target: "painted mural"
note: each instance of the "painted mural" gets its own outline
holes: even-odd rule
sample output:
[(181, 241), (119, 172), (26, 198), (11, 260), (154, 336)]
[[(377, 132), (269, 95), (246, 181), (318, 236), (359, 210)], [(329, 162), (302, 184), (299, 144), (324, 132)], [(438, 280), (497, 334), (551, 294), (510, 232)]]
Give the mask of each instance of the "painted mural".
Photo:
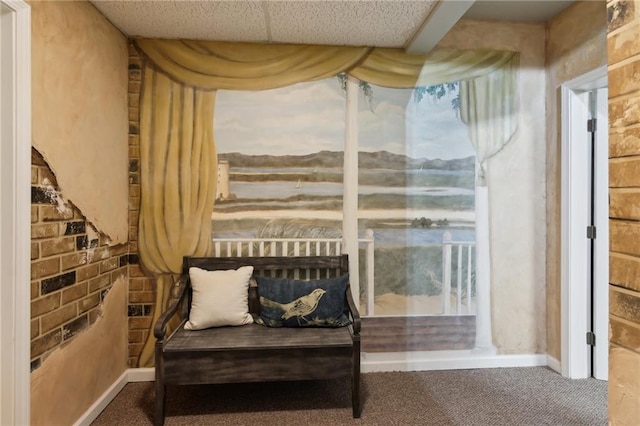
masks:
[[(375, 309), (366, 305), (367, 294), (365, 246), (360, 244), (361, 310), (378, 315), (443, 314), (443, 238), (474, 242), (474, 175), (475, 157), (466, 126), (459, 118), (459, 91), (456, 83), (413, 89), (390, 89), (361, 81), (358, 105), (358, 149), (359, 153), (358, 192), (360, 239), (372, 235), (375, 249), (374, 288)], [(345, 78), (341, 76), (264, 91), (218, 91), (214, 117), (215, 139), (219, 157), (218, 186), (212, 220), (213, 239), (322, 238), (340, 238), (342, 226), (343, 168), (346, 103), (344, 86)], [(469, 280), (468, 291), (473, 292), (473, 266), (464, 251), (462, 275)]]
[[(155, 305), (166, 307), (184, 255), (244, 255), (239, 241), (251, 240), (245, 254), (252, 256), (327, 254), (339, 252), (344, 227), (353, 239), (353, 217), (359, 218), (360, 271), (350, 271), (359, 278), (361, 313), (371, 315), (487, 315), (489, 298), (476, 297), (492, 290), (486, 279), (488, 262), (474, 262), (476, 218), (488, 218), (487, 160), (500, 152), (518, 131), (518, 82), (519, 54), (513, 51), (436, 49), (426, 57), (408, 55), (400, 50), (382, 48), (248, 44), (196, 41), (137, 39), (135, 45), (144, 55), (140, 100), (140, 204), (137, 248), (140, 262), (155, 284)], [(273, 249), (277, 244), (262, 244), (271, 239), (327, 239), (337, 242), (332, 251), (310, 252), (293, 243)], [(354, 120), (359, 127), (358, 170), (345, 170), (345, 133), (352, 134)], [(141, 347), (139, 366), (153, 365), (154, 338), (150, 332)], [(347, 104), (353, 107), (352, 89), (346, 102), (345, 80), (355, 82), (361, 93), (355, 118), (347, 115)], [(358, 206), (352, 205), (355, 180), (358, 175)], [(343, 211), (343, 197), (348, 198), (354, 211)], [(478, 230), (490, 230), (487, 221), (478, 221)], [(163, 309), (154, 309), (150, 319), (153, 324)], [(477, 252), (491, 254), (486, 246)], [(475, 269), (480, 281), (475, 289)], [(349, 253), (354, 241), (347, 240)], [(488, 246), (488, 238), (478, 242)]]

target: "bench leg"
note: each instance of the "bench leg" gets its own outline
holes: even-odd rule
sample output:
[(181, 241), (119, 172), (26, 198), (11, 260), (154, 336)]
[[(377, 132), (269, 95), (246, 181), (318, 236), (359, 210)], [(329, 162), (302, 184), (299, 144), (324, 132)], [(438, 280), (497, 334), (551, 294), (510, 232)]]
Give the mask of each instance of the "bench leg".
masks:
[(155, 411), (154, 426), (164, 426), (165, 414), (166, 386), (163, 379), (162, 356), (162, 346), (160, 342), (156, 342), (155, 367)]
[(166, 387), (162, 384), (156, 381), (156, 399), (155, 416), (155, 420), (154, 422), (155, 426), (164, 426), (164, 420), (165, 414), (164, 416), (165, 404), (165, 397)]
[(361, 414), (360, 397), (360, 343), (359, 339), (354, 341), (353, 356), (352, 388), (352, 398), (353, 414), (353, 418), (360, 418)]

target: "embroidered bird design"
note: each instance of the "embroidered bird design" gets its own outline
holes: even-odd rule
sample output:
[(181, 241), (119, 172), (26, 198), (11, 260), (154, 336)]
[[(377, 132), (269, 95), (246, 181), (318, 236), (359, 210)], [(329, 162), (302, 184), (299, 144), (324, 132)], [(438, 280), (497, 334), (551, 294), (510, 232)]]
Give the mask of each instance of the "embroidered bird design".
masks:
[(260, 301), (263, 306), (278, 309), (283, 311), (281, 318), (285, 320), (296, 317), (299, 324), (301, 318), (308, 322), (307, 316), (315, 311), (321, 298), (327, 292), (323, 289), (317, 288), (310, 293), (288, 303), (280, 303), (265, 298), (261, 296)]

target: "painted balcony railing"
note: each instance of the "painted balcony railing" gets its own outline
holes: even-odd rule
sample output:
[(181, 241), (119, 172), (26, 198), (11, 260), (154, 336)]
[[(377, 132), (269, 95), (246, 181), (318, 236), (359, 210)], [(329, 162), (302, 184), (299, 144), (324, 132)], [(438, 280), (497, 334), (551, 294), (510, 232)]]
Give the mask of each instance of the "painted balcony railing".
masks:
[(214, 238), (214, 256), (218, 257), (223, 256), (293, 256), (340, 255), (341, 253), (342, 240), (338, 238), (221, 238)]
[[(334, 255), (341, 255), (342, 241), (340, 238), (213, 238), (214, 257), (231, 256), (257, 256), (261, 257), (278, 256), (290, 257), (301, 256)], [(292, 278), (301, 279), (312, 279), (330, 276), (330, 271), (314, 271), (306, 270), (303, 277), (300, 277), (300, 271), (295, 270)]]
[[(472, 264), (475, 242), (466, 242), (452, 241), (450, 233), (446, 232), (444, 236), (442, 247), (442, 313), (446, 315), (466, 315), (473, 314), (473, 285)], [(213, 238), (214, 256), (295, 256), (338, 255), (342, 254), (342, 240), (338, 238)], [(358, 238), (359, 248), (364, 250), (364, 269), (365, 275), (362, 280), (364, 284), (364, 299), (365, 311), (362, 316), (375, 316), (375, 245), (374, 230), (367, 229), (363, 238)], [(311, 278), (308, 270), (305, 277), (294, 276), (296, 278)]]
[[(468, 315), (475, 313), (474, 305), (475, 293), (475, 280), (473, 272), (473, 261), (475, 253), (475, 242), (463, 241), (452, 241), (450, 232), (445, 232), (443, 236), (442, 253), (442, 290), (443, 314)], [(454, 290), (452, 293), (452, 284), (456, 284)], [(452, 281), (455, 275), (455, 283)]]

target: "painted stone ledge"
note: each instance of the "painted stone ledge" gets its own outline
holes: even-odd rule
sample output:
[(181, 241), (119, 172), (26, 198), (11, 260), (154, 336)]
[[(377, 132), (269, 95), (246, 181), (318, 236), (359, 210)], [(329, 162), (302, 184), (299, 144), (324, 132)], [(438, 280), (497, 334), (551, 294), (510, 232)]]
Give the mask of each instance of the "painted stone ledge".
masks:
[(609, 95), (612, 98), (632, 93), (640, 90), (640, 61), (635, 61), (616, 68), (609, 71), (608, 79), (609, 83), (608, 85)]
[(633, 127), (631, 128), (614, 130), (609, 133), (609, 158), (640, 155), (640, 127)]
[(635, 292), (614, 286), (610, 286), (609, 299), (610, 311), (610, 315), (635, 323), (640, 327), (640, 292)]
[(635, 353), (623, 348), (615, 347), (610, 348), (609, 357), (609, 373), (608, 396), (609, 422), (609, 426), (637, 426), (640, 418), (640, 354)]
[(636, 35), (640, 30), (640, 24), (634, 24), (634, 27), (609, 37), (607, 42), (608, 60), (609, 64), (612, 65), (640, 53), (640, 38)]
[(611, 284), (640, 292), (640, 258), (632, 256), (616, 253), (610, 253), (609, 261), (610, 277)]
[(640, 188), (611, 188), (609, 192), (609, 215), (611, 218), (640, 221)]
[(634, 20), (635, 16), (635, 2), (632, 0), (620, 0), (613, 3), (607, 8), (607, 15), (608, 25), (607, 29), (609, 33), (625, 25)]
[(610, 342), (628, 349), (640, 355), (640, 324), (610, 315), (609, 330)]
[(635, 98), (621, 99), (621, 100), (609, 98), (608, 114), (610, 123), (610, 128), (618, 128), (630, 126), (640, 123), (640, 106)]
[(609, 160), (609, 186), (612, 188), (627, 187), (636, 187), (640, 186), (640, 157), (636, 156), (632, 157), (627, 157)]
[(632, 221), (610, 220), (610, 251), (613, 252), (636, 256), (640, 256), (640, 247), (637, 242), (640, 241), (640, 224)]

